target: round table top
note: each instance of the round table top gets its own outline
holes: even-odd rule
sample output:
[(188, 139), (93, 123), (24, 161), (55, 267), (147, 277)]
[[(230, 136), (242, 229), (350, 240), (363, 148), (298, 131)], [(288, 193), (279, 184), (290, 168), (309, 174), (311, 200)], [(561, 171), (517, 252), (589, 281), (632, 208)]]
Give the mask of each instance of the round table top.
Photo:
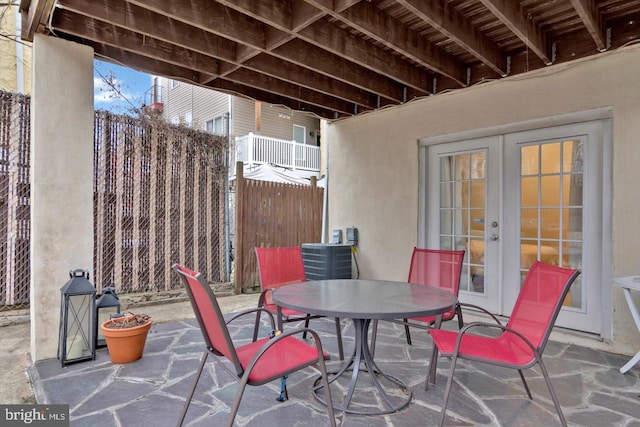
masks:
[(425, 285), (402, 282), (376, 280), (342, 279), (333, 279), (295, 283), (277, 288), (272, 295), (273, 301), (279, 306), (307, 313), (332, 317), (359, 319), (393, 319), (418, 317), (442, 314), (455, 306), (457, 299), (453, 294), (445, 290)]

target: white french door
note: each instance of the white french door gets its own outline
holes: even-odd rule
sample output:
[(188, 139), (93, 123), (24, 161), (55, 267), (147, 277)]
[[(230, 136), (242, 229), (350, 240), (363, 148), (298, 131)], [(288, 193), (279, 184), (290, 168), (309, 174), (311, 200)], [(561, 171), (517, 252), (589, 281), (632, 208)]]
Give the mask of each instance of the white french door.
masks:
[(593, 121), (511, 133), (427, 146), (426, 158), (425, 205), (426, 236), (422, 237), (427, 247), (466, 250), (460, 288), (460, 301), (479, 305), (497, 314), (508, 316), (518, 295), (521, 283), (530, 266), (537, 260), (560, 266), (580, 269), (582, 273), (574, 283), (559, 315), (556, 325), (593, 333), (601, 333), (603, 321), (603, 296), (604, 258), (609, 237), (603, 225), (603, 212), (608, 202), (603, 185), (606, 134), (609, 130), (608, 121)]
[(466, 250), (460, 285), (460, 299), (465, 302), (479, 305), (497, 313), (500, 309), (499, 271), (500, 251), (499, 247), (501, 176), (501, 137), (488, 137), (429, 147), (428, 180), (429, 184), (428, 199), (427, 224), (428, 232), (427, 247), (445, 249)]

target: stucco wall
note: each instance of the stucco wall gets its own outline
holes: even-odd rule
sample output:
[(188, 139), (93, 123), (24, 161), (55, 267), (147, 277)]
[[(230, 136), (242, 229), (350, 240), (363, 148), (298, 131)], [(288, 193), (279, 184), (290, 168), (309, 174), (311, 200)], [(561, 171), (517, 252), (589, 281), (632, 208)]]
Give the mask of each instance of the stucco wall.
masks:
[[(418, 139), (604, 107), (613, 107), (613, 189), (612, 223), (613, 277), (640, 274), (640, 199), (637, 188), (640, 175), (640, 46), (635, 45), (587, 59), (551, 67), (538, 71), (414, 101), (404, 105), (335, 122), (329, 126), (329, 193), (328, 234), (333, 229), (356, 225), (360, 230), (359, 261), (361, 277), (406, 280), (410, 252), (417, 243), (418, 199)], [(613, 291), (613, 345), (626, 353), (640, 339), (620, 290), (616, 286)]]
[(36, 34), (33, 48), (34, 72), (31, 105), (31, 214), (31, 355), (34, 361), (57, 357), (60, 305), (60, 289), (69, 279), (69, 271), (77, 268), (88, 269), (93, 278), (93, 82), (93, 48), (52, 37)]

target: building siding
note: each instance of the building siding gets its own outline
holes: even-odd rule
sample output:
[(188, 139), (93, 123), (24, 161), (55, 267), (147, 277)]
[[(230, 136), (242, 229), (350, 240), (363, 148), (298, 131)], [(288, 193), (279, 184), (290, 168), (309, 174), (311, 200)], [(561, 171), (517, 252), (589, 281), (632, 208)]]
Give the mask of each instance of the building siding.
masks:
[[(164, 106), (163, 115), (169, 123), (177, 117), (184, 119), (186, 112), (192, 112), (192, 126), (201, 129), (206, 129), (206, 122), (221, 116), (229, 110), (229, 99), (231, 99), (231, 105), (230, 118), (231, 122), (229, 131), (232, 136), (244, 136), (251, 132), (264, 136), (287, 140), (293, 140), (293, 125), (305, 126), (306, 136), (306, 144), (317, 145), (320, 126), (320, 120), (311, 114), (295, 111), (279, 106), (262, 103), (247, 98), (229, 95), (206, 88), (179, 82), (175, 88), (171, 88), (171, 80), (164, 78), (160, 78)], [(261, 114), (256, 119), (256, 108)]]
[(25, 42), (15, 42), (10, 36), (15, 36), (19, 41), (20, 35), (19, 22), (20, 18), (17, 5), (13, 6), (7, 5), (1, 8), (0, 19), (0, 34), (8, 35), (5, 37), (0, 37), (0, 90), (11, 92), (17, 92), (25, 94), (30, 94), (31, 90), (31, 67), (32, 61), (31, 57), (32, 51), (31, 43)]

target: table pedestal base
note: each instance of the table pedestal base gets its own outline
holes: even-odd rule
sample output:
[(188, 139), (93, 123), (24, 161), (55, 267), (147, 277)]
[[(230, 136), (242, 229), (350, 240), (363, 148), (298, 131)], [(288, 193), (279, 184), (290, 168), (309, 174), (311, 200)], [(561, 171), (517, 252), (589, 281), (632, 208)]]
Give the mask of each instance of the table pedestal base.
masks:
[[(355, 349), (350, 359), (339, 371), (329, 372), (330, 378), (328, 384), (332, 384), (348, 372), (352, 373), (344, 401), (340, 404), (334, 401), (334, 409), (348, 413), (367, 415), (378, 415), (396, 412), (408, 405), (412, 398), (412, 393), (408, 386), (398, 378), (384, 373), (375, 363), (369, 349), (367, 337), (370, 319), (353, 319), (355, 330)], [(382, 402), (383, 407), (360, 403), (352, 402), (361, 371), (367, 373), (371, 382), (375, 388), (374, 393)], [(319, 393), (323, 388), (318, 377), (314, 385), (313, 391), (316, 399), (325, 404), (327, 403)], [(397, 388), (403, 396), (388, 394), (380, 380), (391, 383), (391, 387)], [(335, 394), (336, 390), (332, 387), (332, 394)], [(354, 408), (357, 404), (358, 408)]]

